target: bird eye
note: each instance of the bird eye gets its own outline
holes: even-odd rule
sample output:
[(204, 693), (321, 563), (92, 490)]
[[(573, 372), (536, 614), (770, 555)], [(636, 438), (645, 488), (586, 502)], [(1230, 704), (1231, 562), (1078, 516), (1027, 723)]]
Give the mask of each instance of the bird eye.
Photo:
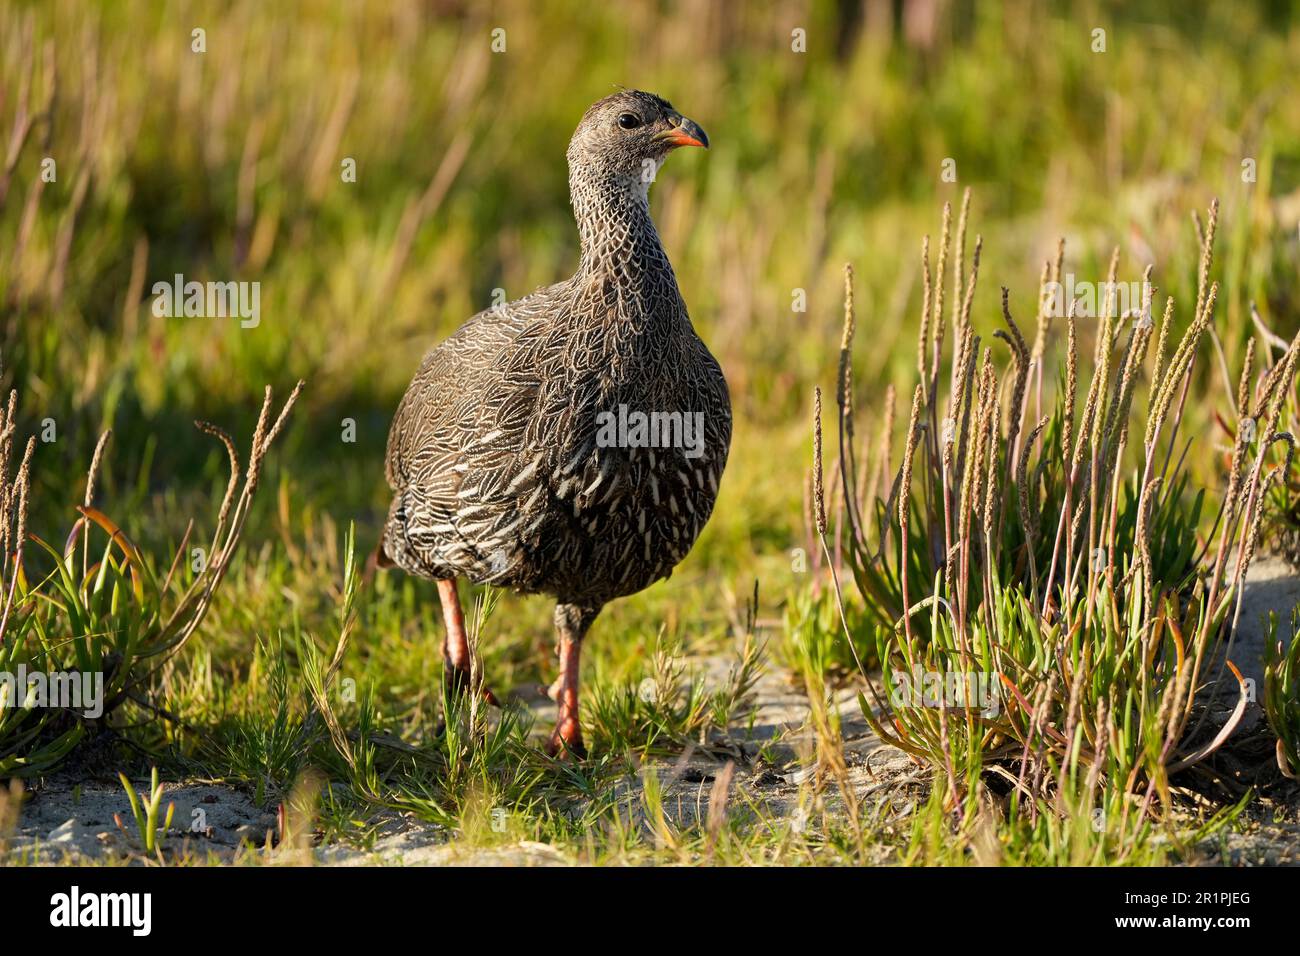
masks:
[(626, 130), (634, 129), (641, 125), (641, 121), (639, 117), (631, 113), (623, 113), (618, 118), (618, 123), (620, 127)]

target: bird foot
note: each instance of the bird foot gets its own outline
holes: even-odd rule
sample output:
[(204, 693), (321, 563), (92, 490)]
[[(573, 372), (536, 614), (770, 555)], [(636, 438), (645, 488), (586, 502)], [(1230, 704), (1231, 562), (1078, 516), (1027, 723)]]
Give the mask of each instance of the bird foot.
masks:
[(560, 722), (556, 727), (544, 748), (548, 756), (562, 759), (567, 756), (572, 756), (580, 761), (587, 758), (587, 751), (583, 742), (580, 727), (575, 719), (567, 719)]
[[(457, 667), (444, 660), (444, 679), (449, 681), (451, 689), (454, 694), (461, 695), (468, 693), (471, 687), (473, 676), (469, 668)], [(478, 685), (478, 691), (483, 701), (491, 706), (500, 707), (499, 700), (487, 685), (480, 678)]]

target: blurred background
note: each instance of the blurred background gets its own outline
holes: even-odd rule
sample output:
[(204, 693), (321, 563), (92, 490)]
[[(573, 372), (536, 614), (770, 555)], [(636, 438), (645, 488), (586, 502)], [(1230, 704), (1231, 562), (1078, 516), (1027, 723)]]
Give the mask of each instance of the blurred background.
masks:
[[(833, 384), (845, 261), (857, 269), (859, 402), (869, 428), (886, 384), (910, 391), (920, 302), (920, 238), (938, 231), (942, 206), (972, 189), (971, 233), (984, 238), (976, 327), (994, 325), (1000, 284), (1010, 287), (1013, 312), (1032, 322), (1041, 264), (1066, 237), (1066, 273), (1100, 282), (1113, 246), (1121, 247), (1121, 280), (1137, 281), (1149, 261), (1159, 288), (1188, 303), (1195, 293), (1196, 239), (1189, 212), (1220, 198), (1218, 327), (1227, 362), (1237, 368), (1250, 324), (1249, 303), (1284, 337), (1295, 332), (1300, 265), (1300, 35), (1294, 3), (1008, 3), (889, 0), (759, 3), (696, 0), (601, 5), (584, 2), (112, 2), (0, 0), (0, 146), (30, 122), (25, 147), (0, 153), (0, 386), (21, 389), (23, 418), (34, 431), (53, 418), (58, 439), (38, 447), (33, 528), (67, 526), (99, 431), (115, 429), (99, 492), (103, 506), (137, 539), (171, 541), (225, 489), (224, 452), (190, 423), (204, 417), (247, 437), (267, 383), (283, 393), (300, 377), (308, 383), (291, 427), (276, 449), (250, 537), (252, 543), (355, 520), (368, 550), (387, 502), (381, 458), (391, 415), (422, 353), (502, 290), (511, 299), (569, 275), (578, 261), (563, 152), (585, 106), (621, 86), (657, 91), (708, 131), (712, 149), (673, 156), (652, 192), (652, 207), (697, 328), (725, 367), (738, 417), (733, 453), (717, 514), (694, 556), (640, 605), (647, 621), (662, 620), (697, 591), (701, 625), (724, 614), (718, 590), (746, 592), (757, 576), (781, 593), (791, 582), (789, 550), (802, 542), (812, 386)], [(260, 322), (154, 316), (150, 288), (179, 272), (189, 281), (260, 281)], [(56, 180), (42, 180), (43, 159), (55, 160)], [(347, 419), (356, 422), (356, 442), (342, 440)]]

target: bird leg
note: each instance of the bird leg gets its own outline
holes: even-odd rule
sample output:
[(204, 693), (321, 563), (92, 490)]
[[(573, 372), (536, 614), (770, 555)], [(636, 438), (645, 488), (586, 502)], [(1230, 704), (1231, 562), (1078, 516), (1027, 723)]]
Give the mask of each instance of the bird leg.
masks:
[[(438, 581), (439, 598), (446, 630), (442, 650), (444, 662), (444, 679), (448, 681), (455, 692), (462, 693), (469, 689), (473, 681), (473, 663), (462, 611), (459, 600), (455, 578)], [(497, 698), (484, 684), (480, 673), (478, 681), (480, 691), (487, 704), (498, 706)]]
[(567, 753), (579, 758), (587, 756), (579, 721), (579, 676), (581, 643), (598, 611), (567, 604), (558, 604), (555, 613), (560, 671), (559, 677), (549, 690), (549, 694), (557, 703), (557, 724), (546, 746), (546, 752), (552, 756), (561, 756)]

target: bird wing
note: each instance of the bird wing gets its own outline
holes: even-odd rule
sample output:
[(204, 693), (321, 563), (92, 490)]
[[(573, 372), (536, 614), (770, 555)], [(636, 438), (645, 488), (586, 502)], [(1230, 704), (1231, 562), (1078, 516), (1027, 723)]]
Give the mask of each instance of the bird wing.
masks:
[(536, 460), (537, 436), (531, 435), (545, 371), (544, 340), (557, 319), (553, 288), (474, 316), (424, 358), (396, 413), (389, 435), (386, 463), (387, 479), (396, 496), (391, 523), (424, 564), (448, 566), (483, 561), (493, 552), (493, 540), (505, 528), (504, 506), (535, 482), (543, 464)]

